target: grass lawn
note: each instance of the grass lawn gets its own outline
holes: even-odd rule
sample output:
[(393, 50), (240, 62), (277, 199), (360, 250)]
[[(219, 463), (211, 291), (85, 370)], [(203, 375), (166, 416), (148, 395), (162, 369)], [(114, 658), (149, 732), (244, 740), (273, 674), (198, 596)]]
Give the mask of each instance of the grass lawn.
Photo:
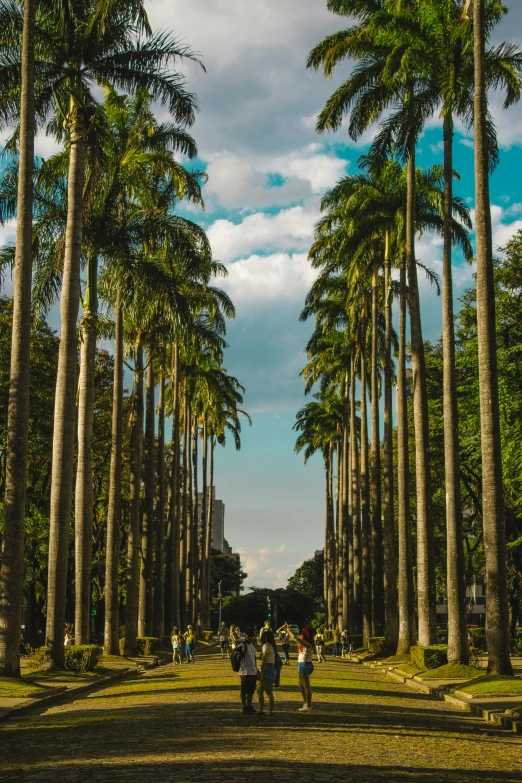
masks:
[(0, 677), (0, 697), (19, 698), (26, 698), (38, 693), (40, 691), (45, 690), (45, 687), (33, 681), (27, 681), (27, 677), (19, 678)]
[(397, 667), (399, 672), (413, 676), (423, 673), (423, 670), (420, 670), (411, 663), (405, 663), (401, 664)]
[(487, 675), (478, 678), (469, 683), (459, 686), (455, 689), (464, 693), (471, 694), (478, 694), (486, 696), (496, 696), (518, 694), (522, 695), (522, 678), (497, 675)]
[(422, 679), (470, 679), (482, 676), (484, 671), (475, 667), (458, 663), (460, 664), (447, 664), (434, 669), (432, 669), (425, 671), (421, 674)]
[(381, 662), (384, 664), (403, 664), (401, 663), (408, 664), (410, 661), (410, 657), (408, 653), (398, 655), (394, 655), (384, 658)]

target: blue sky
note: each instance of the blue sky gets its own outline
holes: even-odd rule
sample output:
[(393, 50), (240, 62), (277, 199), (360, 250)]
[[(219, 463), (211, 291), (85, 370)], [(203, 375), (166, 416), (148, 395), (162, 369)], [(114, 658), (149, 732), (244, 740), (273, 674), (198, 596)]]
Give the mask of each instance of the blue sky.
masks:
[[(153, 27), (172, 31), (201, 54), (208, 73), (190, 65), (184, 69), (191, 89), (198, 95), (201, 111), (193, 130), (200, 152), (199, 164), (209, 172), (209, 182), (205, 188), (206, 212), (191, 211), (189, 215), (207, 228), (215, 256), (227, 265), (230, 277), (221, 283), (236, 303), (237, 318), (229, 327), (225, 365), (246, 387), (245, 407), (253, 417), (253, 427), (244, 427), (242, 451), (236, 454), (231, 445), (217, 453), (216, 490), (226, 503), (226, 537), (242, 557), (249, 585), (282, 586), (300, 563), (323, 545), (323, 469), (317, 458), (304, 468), (301, 457), (293, 454), (295, 412), (306, 402), (299, 373), (305, 361), (303, 349), (312, 326), (297, 322), (304, 298), (314, 276), (306, 258), (319, 212), (320, 195), (346, 172), (355, 172), (357, 160), (373, 137), (371, 131), (355, 146), (344, 128), (334, 135), (316, 136), (314, 129), (316, 115), (333, 89), (350, 71), (347, 63), (330, 82), (304, 68), (308, 52), (320, 39), (343, 26), (343, 20), (328, 13), (323, 0), (152, 0), (147, 4)], [(491, 180), (495, 245), (503, 245), (514, 230), (522, 227), (522, 106), (502, 114), (500, 96), (492, 95), (491, 100), (502, 148), (501, 163)], [(473, 134), (461, 128), (455, 144), (455, 166), (462, 177), (457, 189), (473, 208)], [(437, 339), (441, 327), (440, 302), (430, 284), (420, 278), (424, 337)], [(419, 143), (418, 165), (427, 166), (442, 159), (440, 121), (435, 117)], [(522, 45), (522, 3), (511, 1), (515, 9), (496, 31), (495, 39), (517, 41)], [(425, 236), (418, 241), (418, 257), (440, 272), (442, 246), (437, 238)], [(469, 285), (474, 269), (455, 263), (455, 297)], [(45, 157), (56, 149), (54, 141), (39, 136), (37, 151)], [(3, 239), (13, 238), (13, 227), (4, 228)]]

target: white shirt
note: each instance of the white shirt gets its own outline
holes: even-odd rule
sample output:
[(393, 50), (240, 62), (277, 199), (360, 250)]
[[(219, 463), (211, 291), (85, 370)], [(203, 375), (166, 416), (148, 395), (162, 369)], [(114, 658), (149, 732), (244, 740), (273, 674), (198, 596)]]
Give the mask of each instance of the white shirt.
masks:
[(300, 647), (298, 654), (298, 663), (313, 662), (313, 648)]
[(257, 668), (255, 655), (256, 653), (256, 648), (254, 644), (244, 641), (243, 644), (245, 644), (246, 652), (238, 672), (239, 675), (257, 675)]
[(266, 653), (266, 664), (275, 664), (275, 656), (274, 649), (271, 644), (265, 643), (262, 647), (263, 657)]

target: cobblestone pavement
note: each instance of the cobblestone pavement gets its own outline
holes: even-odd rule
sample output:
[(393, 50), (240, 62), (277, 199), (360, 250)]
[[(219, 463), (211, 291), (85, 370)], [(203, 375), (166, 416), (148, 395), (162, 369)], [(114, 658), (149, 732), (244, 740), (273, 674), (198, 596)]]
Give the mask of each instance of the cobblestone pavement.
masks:
[(199, 656), (195, 665), (176, 667), (170, 665), (76, 699), (7, 722), (0, 730), (0, 780), (4, 783), (129, 783), (257, 782), (348, 783), (479, 783), (522, 782), (522, 739), (465, 714), (454, 711), (444, 703), (389, 680), (384, 673), (339, 660), (316, 666), (313, 677), (314, 701), (312, 713), (298, 713), (300, 702), (295, 664), (283, 670), (282, 688), (276, 689), (276, 713), (273, 717), (243, 716), (239, 705), (238, 676), (232, 672), (229, 661), (214, 655)]

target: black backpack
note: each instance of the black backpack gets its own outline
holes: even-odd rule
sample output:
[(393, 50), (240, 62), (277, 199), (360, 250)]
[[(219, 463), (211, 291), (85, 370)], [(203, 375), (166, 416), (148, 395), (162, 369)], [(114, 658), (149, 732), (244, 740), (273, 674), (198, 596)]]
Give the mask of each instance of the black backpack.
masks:
[(233, 651), (231, 655), (231, 662), (232, 668), (234, 672), (239, 672), (242, 663), (246, 653), (246, 646), (245, 642), (240, 642)]

